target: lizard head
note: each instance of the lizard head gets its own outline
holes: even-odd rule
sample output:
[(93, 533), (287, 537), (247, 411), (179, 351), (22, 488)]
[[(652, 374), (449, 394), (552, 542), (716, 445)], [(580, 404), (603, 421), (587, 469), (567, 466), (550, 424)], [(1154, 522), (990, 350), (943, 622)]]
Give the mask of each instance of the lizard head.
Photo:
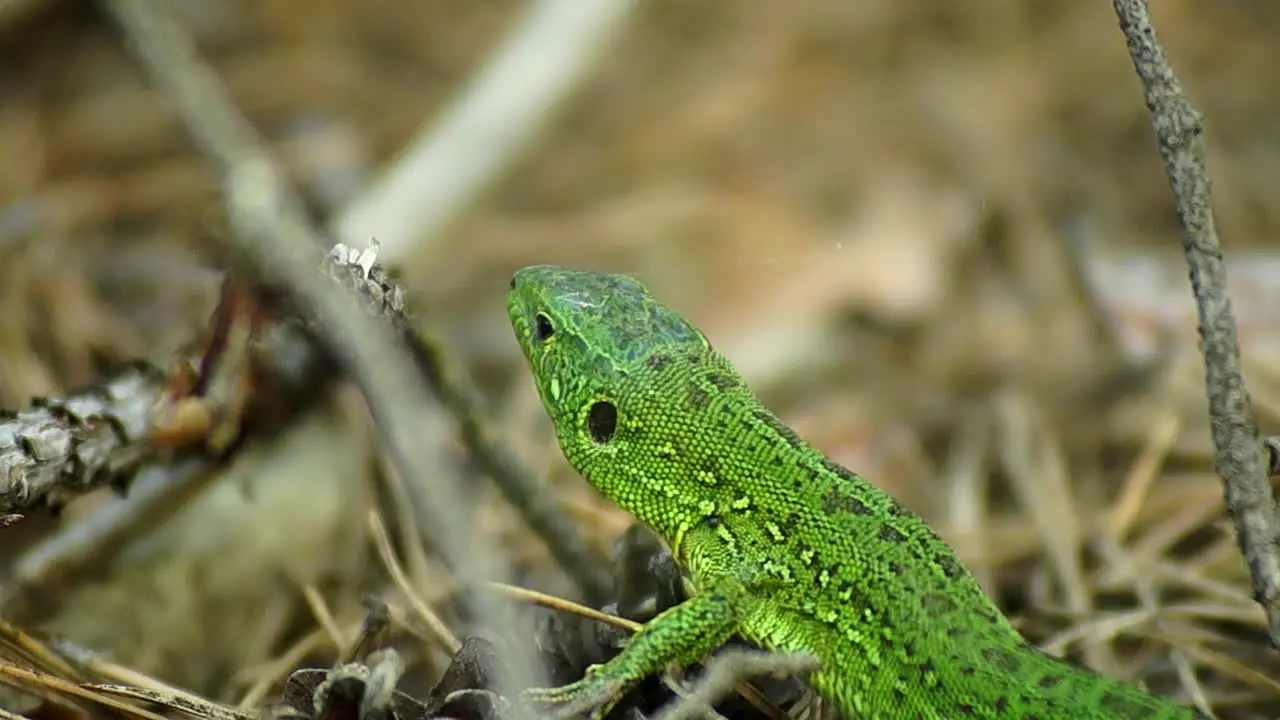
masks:
[(522, 268), (512, 277), (507, 301), (510, 320), (567, 460), (585, 478), (616, 503), (652, 525), (657, 518), (645, 517), (644, 507), (658, 494), (692, 500), (696, 497), (672, 485), (680, 481), (661, 469), (661, 455), (698, 430), (685, 425), (694, 418), (680, 400), (686, 358), (705, 357), (712, 352), (706, 337), (679, 314), (658, 302), (637, 280), (621, 275), (592, 273), (545, 265)]

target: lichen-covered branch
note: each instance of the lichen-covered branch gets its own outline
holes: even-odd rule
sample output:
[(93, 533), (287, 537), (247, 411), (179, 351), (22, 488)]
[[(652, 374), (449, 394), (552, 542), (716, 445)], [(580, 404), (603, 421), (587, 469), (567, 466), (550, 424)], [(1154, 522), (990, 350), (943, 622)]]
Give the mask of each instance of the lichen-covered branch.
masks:
[(63, 398), (36, 401), (28, 410), (0, 415), (0, 514), (17, 514), (56, 503), (61, 499), (109, 484), (122, 485), (155, 456), (155, 448), (148, 443), (150, 411), (164, 389), (164, 375), (154, 368), (140, 363), (100, 385)]

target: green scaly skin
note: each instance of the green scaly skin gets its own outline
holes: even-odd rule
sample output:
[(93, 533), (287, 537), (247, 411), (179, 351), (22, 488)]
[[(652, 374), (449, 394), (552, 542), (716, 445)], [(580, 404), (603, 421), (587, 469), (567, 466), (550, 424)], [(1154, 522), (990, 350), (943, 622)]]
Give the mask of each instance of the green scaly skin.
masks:
[(599, 491), (663, 536), (694, 585), (691, 598), (659, 615), (634, 636), (620, 654), (569, 686), (528, 690), (530, 702), (590, 705), (599, 716), (633, 684), (670, 666), (695, 664), (736, 633), (767, 649), (813, 654), (822, 665), (808, 681), (848, 718), (1140, 718), (1144, 720), (1205, 717), (1195, 711), (1047, 655), (1023, 639), (940, 537), (897, 501), (806, 443), (755, 398), (741, 377), (700, 331), (628, 277), (535, 265), (513, 276), (507, 301), (510, 319), (567, 461)]

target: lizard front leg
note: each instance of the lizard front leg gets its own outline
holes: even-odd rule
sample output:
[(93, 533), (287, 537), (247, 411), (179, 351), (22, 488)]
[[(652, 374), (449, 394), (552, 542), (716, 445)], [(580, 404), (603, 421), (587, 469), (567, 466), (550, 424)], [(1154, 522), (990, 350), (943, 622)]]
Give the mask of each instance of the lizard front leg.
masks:
[(619, 654), (604, 664), (590, 666), (582, 679), (560, 687), (528, 689), (523, 696), (527, 702), (562, 705), (561, 714), (575, 714), (592, 708), (592, 718), (602, 718), (627, 690), (646, 677), (663, 671), (673, 665), (690, 665), (702, 659), (727, 641), (738, 628), (742, 615), (741, 601), (745, 596), (745, 589), (740, 583), (727, 581), (717, 586), (712, 586), (659, 614), (631, 638)]

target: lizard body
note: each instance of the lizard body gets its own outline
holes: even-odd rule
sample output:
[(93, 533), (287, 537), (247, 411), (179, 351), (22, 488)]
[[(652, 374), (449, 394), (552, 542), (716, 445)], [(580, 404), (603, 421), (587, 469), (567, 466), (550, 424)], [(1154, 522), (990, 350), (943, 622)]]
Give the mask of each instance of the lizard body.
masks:
[(740, 375), (699, 330), (629, 277), (534, 265), (514, 274), (508, 296), (509, 316), (566, 459), (597, 490), (661, 535), (694, 585), (691, 597), (651, 620), (617, 656), (568, 686), (528, 691), (530, 700), (559, 703), (589, 699), (599, 714), (633, 684), (670, 666), (696, 663), (736, 633), (767, 649), (814, 654), (822, 666), (808, 681), (847, 718), (1041, 718), (1169, 719), (1203, 717), (1193, 710), (1052, 657), (1024, 640), (943, 540), (901, 503), (809, 445), (757, 400)]

